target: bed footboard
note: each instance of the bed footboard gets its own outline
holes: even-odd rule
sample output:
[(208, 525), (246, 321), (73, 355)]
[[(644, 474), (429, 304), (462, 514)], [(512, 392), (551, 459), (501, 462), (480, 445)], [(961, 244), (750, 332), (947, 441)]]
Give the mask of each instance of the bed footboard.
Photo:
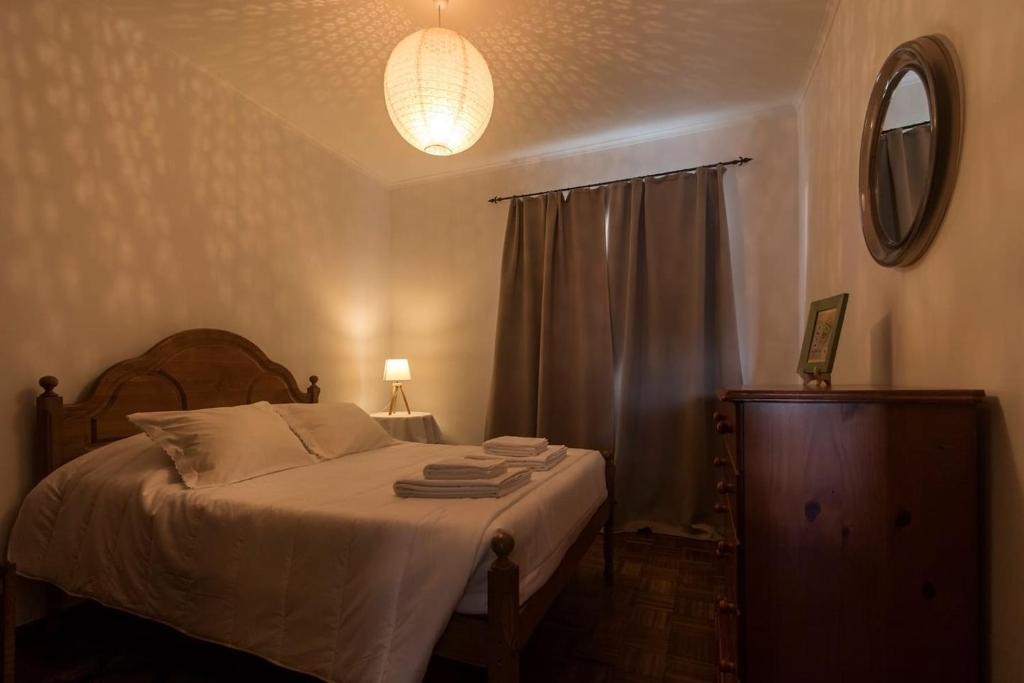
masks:
[[(519, 567), (509, 558), (515, 547), (515, 539), (507, 531), (499, 529), (491, 539), (491, 548), (496, 557), (488, 571), (488, 606), (486, 632), (486, 662), (489, 683), (518, 683), (520, 666), (519, 654), (533, 630), (565, 584), (569, 581), (584, 554), (599, 531), (603, 530), (604, 579), (611, 585), (614, 575), (614, 545), (612, 539), (614, 521), (615, 491), (615, 463), (612, 451), (603, 451), (607, 498), (567, 553), (560, 566), (546, 584), (526, 604), (520, 605), (519, 584)], [(453, 624), (461, 622), (453, 618)]]

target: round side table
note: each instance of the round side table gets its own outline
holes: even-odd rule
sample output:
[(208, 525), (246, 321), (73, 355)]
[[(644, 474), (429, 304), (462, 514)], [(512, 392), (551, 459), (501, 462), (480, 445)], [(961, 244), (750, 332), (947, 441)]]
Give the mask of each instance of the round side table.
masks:
[(400, 440), (412, 442), (437, 444), (441, 442), (441, 431), (433, 415), (428, 412), (415, 412), (396, 411), (391, 414), (383, 411), (374, 413), (371, 416), (393, 437)]

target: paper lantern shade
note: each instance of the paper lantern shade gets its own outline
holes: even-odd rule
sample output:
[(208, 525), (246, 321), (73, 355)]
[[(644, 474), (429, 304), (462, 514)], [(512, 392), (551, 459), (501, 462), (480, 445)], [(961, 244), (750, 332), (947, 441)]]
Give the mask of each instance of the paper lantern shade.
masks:
[(493, 108), (493, 85), (489, 69), (483, 57), (469, 41), (453, 30), (437, 27), (420, 30), (406, 37), (393, 50), (385, 68), (384, 87), (387, 110), (394, 125), (402, 137), (416, 148), (429, 154), (442, 156), (456, 154), (467, 149), (477, 142), (489, 123)]

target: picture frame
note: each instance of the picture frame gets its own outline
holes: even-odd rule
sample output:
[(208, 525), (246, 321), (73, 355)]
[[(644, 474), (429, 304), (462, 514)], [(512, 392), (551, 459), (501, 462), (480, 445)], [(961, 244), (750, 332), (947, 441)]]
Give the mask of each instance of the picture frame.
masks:
[(831, 377), (849, 296), (848, 292), (811, 302), (797, 371), (803, 379), (804, 386), (814, 383), (818, 386), (831, 387)]

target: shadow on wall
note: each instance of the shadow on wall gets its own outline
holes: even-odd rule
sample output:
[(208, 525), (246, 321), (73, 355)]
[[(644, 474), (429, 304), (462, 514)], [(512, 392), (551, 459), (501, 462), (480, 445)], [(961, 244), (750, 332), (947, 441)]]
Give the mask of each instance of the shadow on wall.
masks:
[(299, 375), (318, 373), (328, 398), (375, 404), (382, 393), (376, 358), (386, 353), (386, 300), (387, 200), (384, 190), (223, 85), (172, 55), (149, 47), (132, 25), (73, 3), (15, 0), (0, 7), (0, 297), (5, 301), (5, 332), (1, 333), (0, 414), (7, 416), (0, 432), (0, 541), (4, 541), (13, 506), (30, 481), (29, 419), (38, 375), (57, 374), (66, 399), (74, 401), (82, 386), (111, 363), (138, 354), (169, 333), (192, 327), (222, 327), (245, 335)]
[[(32, 440), (35, 424), (35, 391), (25, 388), (17, 392), (14, 401), (16, 408), (11, 416), (9, 428), (14, 436), (14, 447), (11, 453), (26, 454), (31, 453), (33, 445)], [(13, 526), (17, 511), (17, 506), (0, 507), (0, 538), (4, 538), (4, 543), (0, 544), (0, 548), (6, 548), (6, 533)], [(0, 559), (1, 562), (6, 559), (4, 554)], [(31, 462), (27, 461), (28, 465), (31, 471)]]
[(887, 313), (871, 327), (869, 344), (870, 352), (870, 377), (872, 385), (885, 386), (891, 386), (893, 382), (893, 343), (892, 318), (890, 313)]

